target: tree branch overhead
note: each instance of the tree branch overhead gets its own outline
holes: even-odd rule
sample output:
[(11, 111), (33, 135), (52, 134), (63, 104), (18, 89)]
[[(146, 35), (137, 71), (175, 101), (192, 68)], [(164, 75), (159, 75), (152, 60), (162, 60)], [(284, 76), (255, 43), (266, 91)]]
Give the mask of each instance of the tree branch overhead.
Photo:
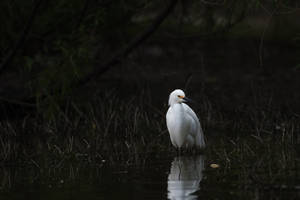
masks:
[(87, 75), (87, 76), (82, 79), (78, 81), (78, 85), (83, 85), (101, 74), (105, 73), (107, 71), (117, 64), (121, 62), (123, 58), (127, 56), (138, 46), (153, 34), (162, 23), (172, 11), (176, 5), (178, 1), (179, 0), (170, 0), (168, 4), (155, 19), (149, 27), (142, 32), (127, 45), (123, 48), (115, 53), (114, 56), (101, 66), (98, 67)]

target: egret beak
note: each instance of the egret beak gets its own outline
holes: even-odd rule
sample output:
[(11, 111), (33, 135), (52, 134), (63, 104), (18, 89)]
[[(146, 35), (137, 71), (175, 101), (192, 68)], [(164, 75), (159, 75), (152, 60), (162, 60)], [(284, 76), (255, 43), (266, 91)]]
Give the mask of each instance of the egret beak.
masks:
[(194, 102), (192, 100), (186, 97), (183, 98), (184, 102)]

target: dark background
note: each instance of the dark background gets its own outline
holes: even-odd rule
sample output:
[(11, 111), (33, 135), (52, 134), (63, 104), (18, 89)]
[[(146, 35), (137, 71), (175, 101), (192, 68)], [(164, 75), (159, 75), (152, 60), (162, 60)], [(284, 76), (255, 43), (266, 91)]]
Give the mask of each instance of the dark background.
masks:
[(85, 103), (94, 95), (100, 95), (112, 89), (123, 98), (134, 95), (139, 95), (137, 91), (148, 88), (155, 105), (159, 106), (167, 102), (169, 92), (176, 88), (186, 89), (186, 94), (201, 102), (201, 96), (208, 97), (211, 101), (218, 100), (227, 108), (245, 103), (250, 99), (253, 92), (262, 87), (264, 93), (269, 93), (274, 99), (298, 109), (299, 89), (299, 26), (298, 19), (300, 15), (297, 1), (233, 1), (121, 1), (97, 1), (93, 0), (79, 1), (53, 1), (49, 2), (41, 1), (1, 1), (1, 36), (0, 47), (1, 67), (0, 92), (1, 102), (4, 106), (29, 107), (37, 109), (49, 109), (52, 104), (62, 105), (69, 100)]
[[(70, 196), (80, 198), (81, 189), (87, 189), (84, 194), (99, 199), (99, 192), (109, 196), (116, 194), (129, 199), (136, 194), (139, 199), (143, 192), (167, 196), (166, 179), (178, 153), (171, 143), (165, 121), (165, 114), (168, 108), (168, 94), (179, 87), (195, 102), (189, 104), (199, 117), (207, 144), (205, 151), (205, 171), (199, 195), (211, 198), (238, 197), (272, 199), (279, 193), (283, 198), (290, 198), (287, 194), (293, 194), (297, 199), (299, 186), (300, 124), (300, 47), (299, 0), (293, 0), (243, 0), (152, 0), (34, 0), (21, 1), (15, 0), (1, 0), (0, 5), (0, 182), (0, 193), (22, 197), (26, 194), (35, 196), (40, 194), (63, 195), (70, 192)], [(218, 164), (218, 169), (211, 168), (209, 164)], [(56, 194), (52, 188), (58, 189)]]

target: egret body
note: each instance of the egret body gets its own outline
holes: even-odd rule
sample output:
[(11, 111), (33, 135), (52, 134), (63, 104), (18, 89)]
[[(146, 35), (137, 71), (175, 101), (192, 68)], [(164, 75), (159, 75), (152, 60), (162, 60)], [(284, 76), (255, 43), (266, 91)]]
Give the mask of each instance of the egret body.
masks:
[(166, 117), (167, 126), (172, 144), (177, 148), (181, 149), (183, 147), (187, 148), (192, 147), (201, 148), (205, 148), (205, 142), (203, 132), (198, 118), (194, 111), (185, 103), (189, 99), (185, 97), (185, 93), (179, 89), (177, 89), (170, 93), (169, 100), (169, 108), (167, 112)]

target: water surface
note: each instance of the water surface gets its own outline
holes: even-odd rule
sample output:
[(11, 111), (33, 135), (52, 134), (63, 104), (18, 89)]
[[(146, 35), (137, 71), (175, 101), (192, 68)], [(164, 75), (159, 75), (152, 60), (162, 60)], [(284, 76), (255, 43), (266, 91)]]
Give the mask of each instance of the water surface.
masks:
[[(295, 165), (291, 168), (285, 168), (287, 171), (275, 170), (277, 174), (272, 174), (273, 179), (266, 175), (267, 169), (261, 169), (259, 173), (255, 167), (256, 163), (254, 161), (252, 166), (242, 164), (230, 166), (222, 161), (222, 155), (212, 154), (212, 151), (207, 151), (205, 155), (182, 155), (182, 156), (162, 154), (154, 156), (153, 159), (145, 160), (144, 164), (139, 165), (115, 166), (105, 162), (101, 164), (93, 166), (89, 166), (66, 163), (60, 168), (47, 170), (35, 168), (29, 169), (9, 167), (1, 167), (1, 188), (0, 199), (20, 199), (101, 199), (185, 199), (189, 200), (194, 199), (296, 199), (300, 197), (300, 180), (298, 176), (298, 158), (295, 156)], [(216, 162), (219, 167), (215, 168), (210, 167)], [(230, 162), (238, 163), (235, 160)], [(261, 157), (265, 156), (261, 153)]]

